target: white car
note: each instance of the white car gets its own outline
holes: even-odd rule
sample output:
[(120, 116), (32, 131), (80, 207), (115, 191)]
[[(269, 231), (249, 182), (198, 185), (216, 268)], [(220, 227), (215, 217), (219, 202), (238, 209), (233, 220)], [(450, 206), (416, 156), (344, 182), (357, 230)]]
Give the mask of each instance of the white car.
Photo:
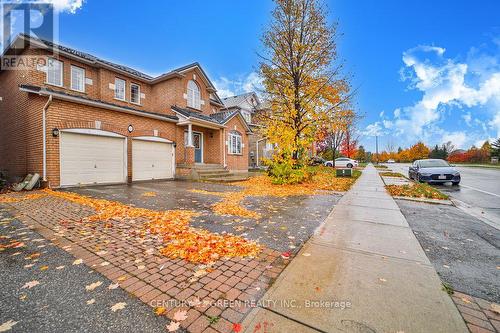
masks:
[[(358, 162), (355, 160), (348, 158), (343, 157), (335, 159), (335, 167), (344, 167), (351, 168), (356, 167), (358, 166)], [(324, 165), (326, 166), (333, 167), (333, 161), (326, 161)]]
[(395, 160), (394, 159), (390, 159), (386, 162), (389, 163), (395, 163)]

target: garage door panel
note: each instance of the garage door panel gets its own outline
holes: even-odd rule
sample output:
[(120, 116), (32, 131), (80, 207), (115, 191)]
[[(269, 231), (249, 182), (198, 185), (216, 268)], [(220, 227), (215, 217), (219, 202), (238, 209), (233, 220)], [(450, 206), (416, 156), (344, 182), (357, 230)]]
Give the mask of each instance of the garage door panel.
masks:
[(173, 144), (169, 143), (138, 140), (133, 140), (132, 149), (132, 170), (133, 180), (141, 180), (166, 179), (173, 178), (174, 174), (173, 169)]
[(61, 145), (60, 149), (61, 163), (61, 185), (64, 186), (68, 185), (108, 183), (117, 183), (124, 182), (126, 173), (125, 154), (125, 138), (101, 136), (62, 132), (61, 135)]

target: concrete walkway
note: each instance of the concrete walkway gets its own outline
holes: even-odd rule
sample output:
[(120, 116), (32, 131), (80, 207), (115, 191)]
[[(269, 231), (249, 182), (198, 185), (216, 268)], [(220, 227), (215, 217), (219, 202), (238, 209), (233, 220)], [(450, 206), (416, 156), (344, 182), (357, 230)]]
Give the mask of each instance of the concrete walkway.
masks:
[(382, 181), (373, 166), (369, 164), (353, 187), (339, 202), (325, 222), (292, 261), (264, 297), (260, 307), (254, 309), (244, 321), (243, 326), (247, 332), (395, 332), (468, 332), (463, 320), (449, 296), (444, 292), (439, 278), (394, 200), (386, 192)]

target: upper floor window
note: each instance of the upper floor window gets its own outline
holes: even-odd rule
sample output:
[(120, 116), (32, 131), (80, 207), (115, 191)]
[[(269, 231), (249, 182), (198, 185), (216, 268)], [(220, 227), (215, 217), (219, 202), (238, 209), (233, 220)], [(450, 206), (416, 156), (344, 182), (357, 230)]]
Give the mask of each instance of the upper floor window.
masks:
[(200, 90), (197, 84), (192, 80), (191, 79), (188, 83), (187, 88), (187, 106), (193, 108), (197, 109), (201, 109), (201, 105)]
[(49, 58), (47, 62), (47, 83), (50, 84), (57, 86), (63, 86), (63, 64), (61, 61), (51, 58)]
[(85, 88), (85, 70), (82, 68), (74, 66), (71, 66), (71, 89), (82, 92), (84, 92)]
[(137, 84), (131, 84), (131, 94), (130, 98), (132, 103), (136, 104), (140, 104), (140, 86)]
[(251, 122), (251, 116), (250, 112), (245, 111), (241, 111), (241, 113), (247, 123), (250, 124)]
[(119, 79), (120, 78), (115, 78), (115, 98), (121, 100), (125, 100), (125, 92), (126, 84), (125, 80)]
[(240, 133), (236, 131), (231, 131), (229, 134), (229, 154), (242, 154), (242, 137)]

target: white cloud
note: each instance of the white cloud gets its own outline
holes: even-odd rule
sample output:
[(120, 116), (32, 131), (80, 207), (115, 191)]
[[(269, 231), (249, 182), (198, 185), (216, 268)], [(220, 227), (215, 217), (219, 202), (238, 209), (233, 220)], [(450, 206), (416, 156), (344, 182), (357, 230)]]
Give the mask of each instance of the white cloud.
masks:
[(470, 126), (471, 126), (472, 118), (471, 112), (468, 112), (463, 115), (462, 116), (462, 117), (467, 125)]
[(213, 82), (217, 90), (217, 93), (221, 98), (228, 97), (236, 95), (236, 94), (233, 89), (232, 91), (233, 82), (228, 79), (224, 77), (222, 77), (218, 80), (214, 80)]
[(492, 130), (496, 131), (496, 137), (499, 138), (500, 138), (500, 109), (499, 109), (494, 117), (489, 123), (489, 125), (494, 129)]
[(251, 72), (245, 79), (243, 83), (242, 87), (245, 92), (248, 92), (257, 91), (262, 89), (262, 78), (255, 72)]
[(54, 7), (54, 9), (58, 12), (67, 12), (73, 14), (79, 9), (83, 6), (83, 0), (41, 0), (36, 2), (48, 3), (52, 3)]
[[(392, 118), (384, 113), (380, 113), (381, 120), (369, 126), (371, 130), (377, 129), (379, 133), (386, 129), (391, 129), (391, 134), (405, 138), (408, 144), (418, 140), (424, 140), (430, 144), (451, 141), (457, 146), (462, 146), (490, 136), (489, 130), (493, 130), (498, 137), (500, 134), (500, 49), (493, 55), (482, 53), (477, 49), (472, 48), (469, 52), (467, 59), (463, 61), (445, 57), (445, 48), (433, 46), (418, 46), (403, 53), (402, 59), (405, 66), (400, 71), (401, 79), (409, 84), (409, 88), (422, 92), (421, 98), (412, 105), (395, 109)], [(469, 127), (480, 130), (477, 132), (449, 131), (439, 127), (444, 125), (448, 128), (455, 125), (446, 124), (450, 121), (455, 122), (457, 117), (461, 117)], [(486, 118), (491, 120), (477, 122), (477, 112), (487, 112)]]
[(465, 146), (465, 143), (468, 142), (467, 136), (465, 132), (459, 131), (455, 131), (457, 132), (445, 133), (442, 137), (441, 142), (445, 143), (450, 141), (454, 144), (456, 148), (469, 148)]
[(222, 97), (227, 97), (236, 95), (252, 91), (257, 92), (262, 89), (262, 80), (256, 71), (249, 74), (232, 79), (225, 77), (221, 77), (213, 82), (217, 90), (217, 93)]
[(380, 136), (384, 134), (382, 127), (380, 124), (380, 122), (375, 122), (375, 123), (368, 125), (363, 132), (364, 135), (369, 136)]
[(382, 122), (385, 128), (390, 129), (393, 127), (394, 123), (392, 121), (384, 119), (383, 121), (382, 119)]

